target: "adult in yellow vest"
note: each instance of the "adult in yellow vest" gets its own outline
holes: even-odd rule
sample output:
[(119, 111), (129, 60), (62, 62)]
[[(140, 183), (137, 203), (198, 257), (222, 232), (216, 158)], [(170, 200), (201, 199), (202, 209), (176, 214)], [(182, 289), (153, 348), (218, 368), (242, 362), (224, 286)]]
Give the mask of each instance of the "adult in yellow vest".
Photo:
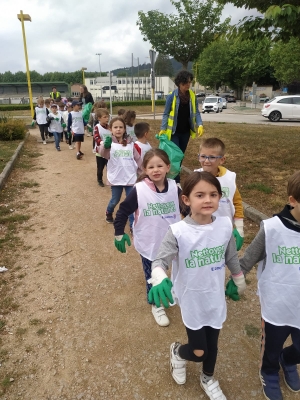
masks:
[(52, 87), (52, 92), (50, 92), (50, 98), (54, 99), (55, 100), (59, 101), (61, 100), (61, 96), (60, 92), (57, 91), (56, 87)]
[[(196, 131), (200, 137), (203, 133), (203, 125), (196, 97), (194, 93), (190, 88), (191, 83), (193, 79), (193, 73), (182, 69), (175, 78), (175, 83), (178, 88), (168, 95), (163, 115), (160, 134), (166, 134), (171, 141), (172, 141), (185, 153), (190, 137), (196, 138)], [(180, 174), (175, 179), (176, 183), (180, 183)]]

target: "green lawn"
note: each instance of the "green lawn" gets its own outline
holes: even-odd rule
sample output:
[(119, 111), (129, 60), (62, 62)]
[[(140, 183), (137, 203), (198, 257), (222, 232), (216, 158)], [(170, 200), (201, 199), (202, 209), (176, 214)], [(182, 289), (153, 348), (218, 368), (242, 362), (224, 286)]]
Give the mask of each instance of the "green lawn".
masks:
[(14, 153), (21, 141), (0, 141), (0, 172), (1, 174), (5, 166), (10, 159), (13, 155)]

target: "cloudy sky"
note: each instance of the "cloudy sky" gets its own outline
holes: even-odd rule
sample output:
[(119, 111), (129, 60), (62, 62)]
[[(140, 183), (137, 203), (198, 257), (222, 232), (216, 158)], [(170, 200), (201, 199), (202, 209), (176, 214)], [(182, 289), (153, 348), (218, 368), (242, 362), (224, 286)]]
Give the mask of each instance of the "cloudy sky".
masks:
[[(140, 64), (149, 62), (149, 53), (150, 43), (144, 42), (136, 24), (139, 10), (147, 11), (156, 9), (167, 14), (175, 11), (169, 0), (153, 0), (149, 1), (139, 0), (87, 0), (83, 1), (71, 0), (50, 1), (46, 0), (1, 0), (2, 10), (0, 14), (0, 47), (1, 51), (0, 64), (0, 72), (10, 71), (14, 73), (18, 71), (25, 71), (25, 63), (21, 28), (21, 24), (16, 15), (22, 10), (24, 14), (30, 14), (32, 22), (25, 22), (25, 27), (30, 70), (35, 70), (40, 73), (56, 71), (65, 72), (78, 70), (85, 66), (90, 71), (99, 71), (99, 58), (95, 53), (102, 53), (100, 58), (102, 71), (123, 67), (131, 66), (131, 54), (134, 54), (134, 65), (137, 65), (137, 57), (139, 57)], [(224, 9), (222, 18), (231, 17), (234, 24), (246, 15), (254, 15), (253, 11), (238, 9), (228, 4)]]

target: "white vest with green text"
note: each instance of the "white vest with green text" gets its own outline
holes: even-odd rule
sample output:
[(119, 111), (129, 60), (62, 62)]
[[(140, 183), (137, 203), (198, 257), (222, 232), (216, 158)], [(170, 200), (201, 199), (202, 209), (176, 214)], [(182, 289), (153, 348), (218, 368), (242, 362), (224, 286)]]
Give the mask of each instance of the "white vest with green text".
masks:
[(111, 185), (119, 186), (123, 186), (134, 185), (136, 181), (137, 175), (137, 165), (134, 159), (133, 154), (133, 149), (134, 145), (132, 142), (124, 146), (118, 143), (111, 143), (110, 158), (107, 164), (107, 179)]
[(232, 234), (232, 224), (228, 217), (217, 217), (212, 223), (204, 225), (194, 225), (188, 224), (183, 220), (171, 226), (172, 231), (177, 240), (179, 251), (177, 258), (172, 262), (172, 279), (175, 298), (181, 309), (182, 318), (185, 326), (193, 330), (201, 329), (204, 326), (209, 326), (220, 330), (226, 318), (225, 283), (225, 253)]

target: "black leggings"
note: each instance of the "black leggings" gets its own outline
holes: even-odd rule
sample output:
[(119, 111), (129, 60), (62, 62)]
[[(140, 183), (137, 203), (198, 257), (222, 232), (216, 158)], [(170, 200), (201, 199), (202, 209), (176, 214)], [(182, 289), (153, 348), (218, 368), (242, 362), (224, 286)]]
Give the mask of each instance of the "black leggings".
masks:
[(108, 160), (102, 157), (96, 156), (97, 170), (97, 178), (98, 182), (102, 182), (103, 180), (103, 172), (104, 168), (107, 164)]
[[(218, 349), (218, 339), (220, 330), (207, 326), (205, 326), (198, 330), (192, 330), (186, 327), (188, 338), (188, 344), (182, 345), (179, 348), (179, 356), (184, 359), (190, 361), (199, 362), (203, 362), (203, 372), (209, 376), (213, 376), (215, 366), (217, 357)], [(198, 357), (194, 354), (194, 350), (203, 350), (204, 354), (200, 357)]]
[(45, 141), (45, 135), (49, 134), (48, 133), (48, 124), (39, 124), (39, 126), (38, 124), (42, 140)]

